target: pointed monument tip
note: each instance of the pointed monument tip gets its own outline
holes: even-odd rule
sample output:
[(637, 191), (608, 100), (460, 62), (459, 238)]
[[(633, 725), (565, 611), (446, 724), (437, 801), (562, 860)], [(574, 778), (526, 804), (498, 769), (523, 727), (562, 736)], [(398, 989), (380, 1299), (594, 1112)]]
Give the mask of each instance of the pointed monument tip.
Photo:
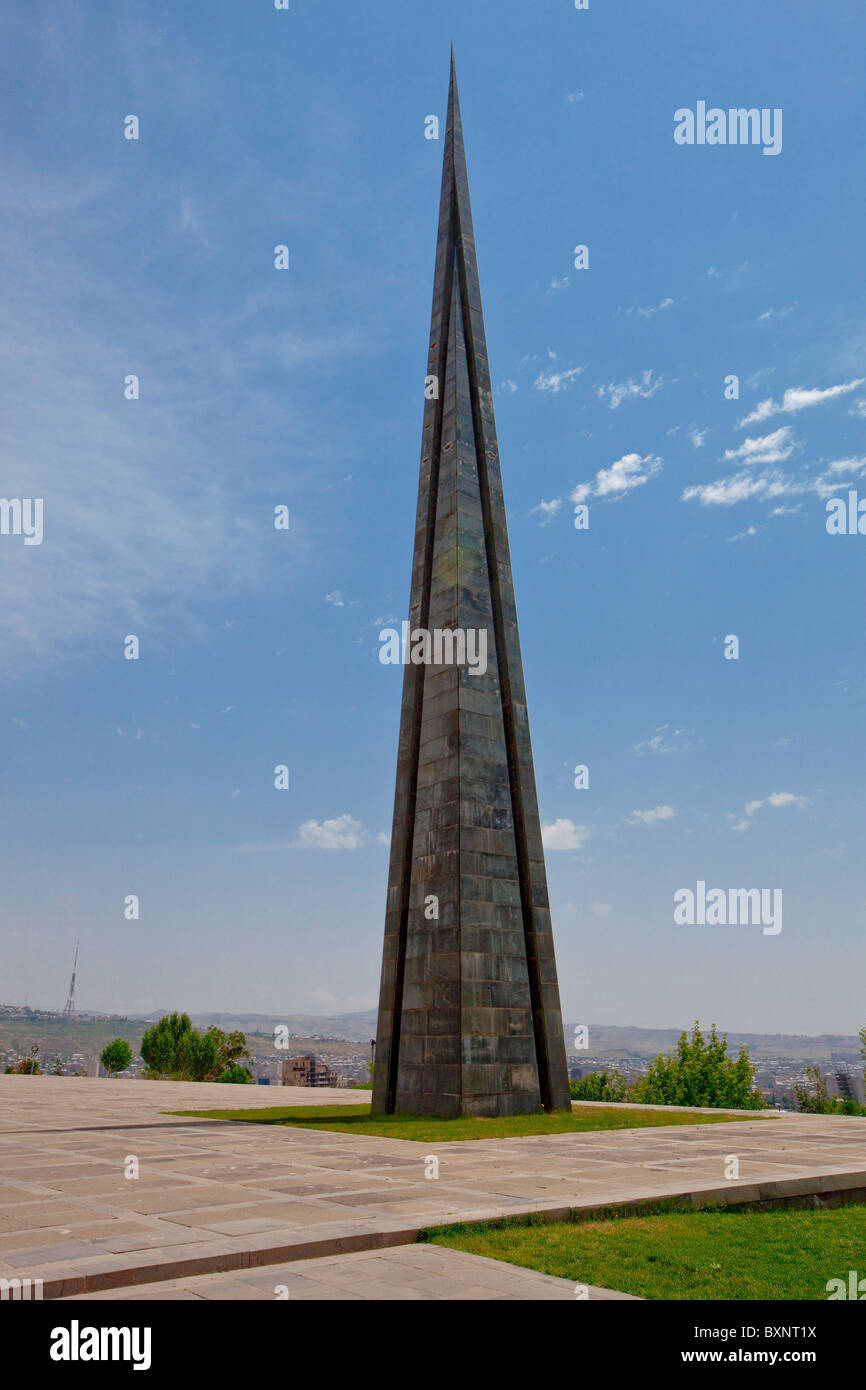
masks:
[(449, 96), (449, 102), (454, 102), (457, 98), (457, 88), (456, 65), (453, 40), (451, 46), (450, 69)]

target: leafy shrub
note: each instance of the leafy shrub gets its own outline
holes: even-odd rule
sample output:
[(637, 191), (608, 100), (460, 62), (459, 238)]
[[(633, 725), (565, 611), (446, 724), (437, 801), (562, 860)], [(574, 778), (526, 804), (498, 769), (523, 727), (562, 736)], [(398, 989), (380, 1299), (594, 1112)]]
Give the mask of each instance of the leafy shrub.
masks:
[(830, 1095), (826, 1077), (818, 1064), (810, 1064), (805, 1069), (807, 1080), (805, 1087), (798, 1084), (794, 1088), (798, 1111), (802, 1113), (825, 1114), (838, 1114), (860, 1116), (866, 1115), (866, 1106), (862, 1106), (853, 1100)]
[[(144, 1033), (141, 1046), (141, 1052), (151, 1078), (199, 1081), (223, 1079), (225, 1073), (236, 1068), (238, 1058), (247, 1055), (245, 1035), (238, 1031), (227, 1034), (215, 1026), (209, 1027), (205, 1033), (200, 1033), (192, 1027), (189, 1015), (173, 1013), (164, 1017)], [(238, 1067), (240, 1071), (248, 1073), (246, 1068)]]
[(570, 1095), (572, 1100), (619, 1102), (626, 1100), (629, 1090), (627, 1079), (618, 1071), (604, 1069), (581, 1078), (570, 1081)]
[(252, 1083), (252, 1076), (248, 1068), (240, 1065), (232, 1065), (214, 1079), (218, 1082), (232, 1084), (243, 1084)]
[(127, 1069), (132, 1058), (132, 1053), (128, 1043), (124, 1039), (117, 1038), (106, 1046), (100, 1056), (100, 1061), (107, 1071), (112, 1075)]
[(647, 1104), (678, 1105), (700, 1107), (719, 1107), (743, 1109), (764, 1109), (764, 1100), (753, 1088), (756, 1069), (750, 1060), (747, 1047), (741, 1046), (737, 1059), (727, 1054), (727, 1035), (719, 1037), (714, 1024), (705, 1039), (697, 1022), (690, 1037), (683, 1030), (673, 1055), (660, 1054), (651, 1064), (648, 1075), (635, 1083), (629, 1098)]

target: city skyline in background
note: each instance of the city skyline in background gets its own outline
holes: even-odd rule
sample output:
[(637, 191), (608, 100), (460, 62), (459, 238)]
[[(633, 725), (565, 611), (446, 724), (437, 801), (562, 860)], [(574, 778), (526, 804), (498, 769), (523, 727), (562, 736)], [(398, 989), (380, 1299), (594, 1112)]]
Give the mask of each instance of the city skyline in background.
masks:
[[(806, 4), (787, 5), (784, 27), (738, 0), (719, 14), (678, 14), (660, 65), (644, 60), (661, 31), (653, 8), (635, 2), (588, 16), (563, 2), (538, 17), (514, 0), (427, 11), (385, 0), (361, 14), (122, 4), (108, 18), (91, 2), (7, 14), (3, 168), (3, 495), (45, 499), (42, 544), (1, 535), (4, 774), (0, 998), (62, 1008), (76, 937), (81, 936), (80, 1010), (347, 1014), (374, 1007), (378, 991), (402, 671), (379, 662), (379, 632), (407, 615), (450, 40), (455, 45), (564, 1019), (685, 1028), (696, 1019), (733, 1031), (855, 1034), (863, 1022), (864, 792), (855, 739), (866, 691), (860, 610), (864, 537), (827, 534), (827, 500), (866, 490), (866, 342), (857, 94), (866, 17), (840, 6), (828, 61)], [(677, 145), (674, 112), (701, 102), (784, 112), (782, 149)], [(675, 923), (674, 894), (708, 888), (781, 891), (783, 930)], [(140, 378), (140, 399), (123, 398), (129, 373)], [(128, 114), (139, 116), (139, 140), (123, 138)], [(286, 244), (291, 265), (275, 270), (274, 247)], [(289, 508), (289, 530), (274, 529), (275, 507)], [(127, 635), (139, 637), (139, 659), (124, 659)]]

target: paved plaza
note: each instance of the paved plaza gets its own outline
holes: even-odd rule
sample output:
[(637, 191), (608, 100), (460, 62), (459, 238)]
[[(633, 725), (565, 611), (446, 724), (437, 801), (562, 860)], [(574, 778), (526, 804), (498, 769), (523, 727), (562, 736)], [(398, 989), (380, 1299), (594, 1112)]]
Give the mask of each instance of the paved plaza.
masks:
[[(866, 1192), (866, 1118), (776, 1114), (727, 1123), (428, 1144), (386, 1138), (185, 1118), (163, 1113), (173, 1109), (369, 1103), (369, 1092), (226, 1086), (222, 1085), (0, 1075), (0, 1277), (42, 1278), (45, 1298), (117, 1292), (180, 1297), (273, 1297), (276, 1284), (291, 1286), (291, 1297), (405, 1297), (395, 1291), (448, 1286), (448, 1265), (455, 1269), (452, 1297), (544, 1298), (574, 1296), (573, 1285), (489, 1262), (453, 1252), (412, 1245), (419, 1231), (430, 1225), (540, 1212), (551, 1214), (665, 1197), (690, 1196), (697, 1201), (759, 1201), (798, 1195)], [(740, 1177), (725, 1179), (729, 1154), (738, 1156)], [(438, 1158), (438, 1179), (428, 1178), (430, 1156)]]
[(214, 1274), (74, 1296), (65, 1301), (240, 1300), (272, 1301), (278, 1300), (457, 1301), (573, 1301), (577, 1299), (641, 1301), (630, 1295), (592, 1286), (577, 1286), (571, 1281), (490, 1259), (429, 1244), (413, 1244), (241, 1270), (227, 1274)]

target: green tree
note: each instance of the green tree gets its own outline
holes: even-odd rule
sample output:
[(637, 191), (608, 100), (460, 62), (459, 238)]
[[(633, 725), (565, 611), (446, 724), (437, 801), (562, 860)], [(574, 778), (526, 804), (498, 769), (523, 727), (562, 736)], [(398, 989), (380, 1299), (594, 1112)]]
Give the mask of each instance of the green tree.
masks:
[(27, 1056), (19, 1056), (17, 1063), (11, 1067), (6, 1069), (18, 1074), (18, 1076), (42, 1076), (42, 1069), (39, 1065), (39, 1058), (34, 1053), (40, 1050), (31, 1048), (31, 1055)]
[(213, 1079), (218, 1072), (216, 1039), (208, 1033), (202, 1034), (191, 1026), (181, 1037), (179, 1047), (179, 1068), (178, 1079), (193, 1081), (201, 1081)]
[(27, 1057), (20, 1057), (14, 1068), (6, 1068), (17, 1074), (40, 1075), (41, 1071), (38, 1057), (39, 1049), (39, 1045), (33, 1045), (30, 1049), (30, 1055)]
[(354, 1083), (353, 1089), (362, 1089), (371, 1090), (373, 1086), (374, 1062), (372, 1057), (367, 1059), (365, 1064), (366, 1078), (364, 1081)]
[(204, 1033), (199, 1033), (192, 1025), (188, 1015), (175, 1013), (164, 1017), (143, 1035), (141, 1050), (150, 1078), (196, 1081), (214, 1080), (235, 1066), (239, 1057), (248, 1055), (244, 1033), (238, 1031), (227, 1034), (213, 1025)]
[(41, 1069), (37, 1059), (30, 1057), (20, 1058), (13, 1070), (15, 1074), (37, 1075), (41, 1074)]
[(144, 1032), (141, 1047), (141, 1053), (148, 1070), (149, 1077), (156, 1079), (177, 1076), (180, 1068), (180, 1054), (181, 1040), (191, 1029), (191, 1022), (188, 1015), (173, 1013), (162, 1018), (151, 1028)]
[(635, 1083), (630, 1098), (648, 1104), (657, 1104), (746, 1109), (763, 1109), (763, 1098), (753, 1088), (756, 1067), (750, 1061), (748, 1049), (742, 1045), (737, 1059), (727, 1054), (727, 1035), (719, 1037), (714, 1024), (705, 1039), (696, 1021), (690, 1038), (686, 1031), (681, 1034), (674, 1055), (660, 1054), (650, 1065), (648, 1075)]
[(216, 1082), (232, 1084), (251, 1084), (253, 1079), (249, 1069), (240, 1065), (234, 1065), (228, 1068), (215, 1078)]
[(249, 1056), (245, 1035), (242, 1031), (237, 1030), (227, 1034), (212, 1024), (207, 1031), (207, 1035), (213, 1038), (216, 1050), (216, 1070), (221, 1074), (215, 1079), (222, 1079), (222, 1073), (233, 1068), (240, 1059)]
[(626, 1099), (629, 1087), (626, 1077), (616, 1070), (609, 1072), (606, 1068), (570, 1082), (570, 1095), (572, 1100), (584, 1100), (620, 1102)]
[(803, 1113), (825, 1114), (844, 1113), (841, 1102), (835, 1097), (830, 1095), (826, 1077), (818, 1064), (806, 1065), (805, 1072), (807, 1080), (805, 1086), (795, 1085), (794, 1089), (798, 1110)]
[(129, 1045), (125, 1040), (117, 1038), (105, 1047), (100, 1056), (100, 1060), (106, 1071), (113, 1075), (126, 1069), (132, 1060), (132, 1053)]
[(805, 1067), (806, 1082), (805, 1086), (797, 1085), (794, 1088), (798, 1111), (802, 1113), (866, 1116), (866, 1106), (862, 1106), (852, 1099), (846, 1099), (830, 1094), (826, 1076), (818, 1064), (810, 1064)]

